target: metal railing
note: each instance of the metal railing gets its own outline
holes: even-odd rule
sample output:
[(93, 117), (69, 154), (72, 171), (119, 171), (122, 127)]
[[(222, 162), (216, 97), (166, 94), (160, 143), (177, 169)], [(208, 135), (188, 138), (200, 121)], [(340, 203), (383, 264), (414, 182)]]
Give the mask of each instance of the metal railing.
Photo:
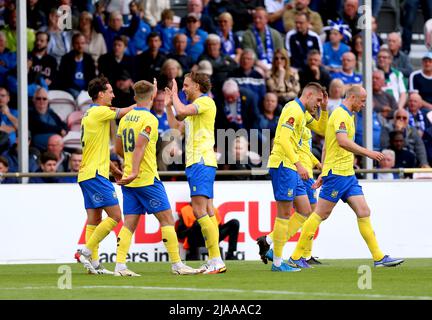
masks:
[[(421, 173), (432, 173), (432, 168), (399, 168), (395, 169), (355, 169), (355, 173), (359, 175), (363, 174), (386, 173), (394, 173), (398, 174), (400, 178), (404, 178), (406, 174)], [(73, 172), (51, 173), (43, 173), (39, 172), (25, 173), (16, 172), (14, 173), (0, 173), (0, 178), (21, 178), (44, 177), (75, 177), (79, 174)], [(268, 174), (268, 169), (258, 169), (256, 170), (217, 170), (216, 173), (217, 176), (246, 176), (244, 177), (253, 176), (264, 176)], [(159, 176), (164, 177), (185, 177), (185, 171), (159, 171)], [(318, 174), (321, 172), (318, 170), (313, 170), (314, 174)]]

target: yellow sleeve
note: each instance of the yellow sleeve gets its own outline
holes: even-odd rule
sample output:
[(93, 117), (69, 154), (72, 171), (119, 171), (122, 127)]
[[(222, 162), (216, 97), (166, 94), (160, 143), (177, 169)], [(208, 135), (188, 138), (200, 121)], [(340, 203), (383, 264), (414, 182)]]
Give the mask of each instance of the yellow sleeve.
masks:
[(309, 111), (305, 113), (306, 121), (306, 126), (310, 129), (314, 131), (316, 133), (322, 136), (324, 136), (327, 125), (328, 119), (328, 111), (325, 111), (321, 110), (321, 112), (320, 117), (318, 121), (310, 115)]
[(349, 119), (346, 118), (342, 112), (338, 112), (334, 115), (333, 122), (334, 126), (335, 134), (340, 133), (348, 133), (347, 123), (348, 125), (349, 123)]
[(154, 136), (157, 135), (158, 131), (158, 123), (157, 119), (151, 118), (149, 118), (148, 121), (146, 121), (141, 130), (140, 135), (142, 135), (146, 137), (149, 141), (154, 140)]
[(201, 114), (205, 112), (209, 109), (210, 105), (208, 99), (211, 99), (207, 97), (201, 97), (197, 99), (193, 102), (198, 114)]
[(281, 117), (281, 131), (279, 140), (282, 147), (289, 160), (294, 164), (299, 161), (299, 157), (295, 150), (294, 146), (296, 143), (294, 140), (294, 128), (296, 124), (299, 120), (299, 114), (295, 112), (295, 108), (287, 108), (285, 113)]

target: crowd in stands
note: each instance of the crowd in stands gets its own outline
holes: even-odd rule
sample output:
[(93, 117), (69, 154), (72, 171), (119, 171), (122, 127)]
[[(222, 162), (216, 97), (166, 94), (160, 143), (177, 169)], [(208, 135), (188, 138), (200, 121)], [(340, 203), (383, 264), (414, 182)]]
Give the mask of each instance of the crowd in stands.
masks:
[[(409, 56), (411, 39), (407, 40), (412, 27), (403, 25), (402, 33), (394, 32), (388, 34), (384, 42), (376, 31), (380, 1), (373, 1), (372, 52), (364, 52), (359, 20), (359, 0), (322, 1), (310, 0), (187, 0), (187, 13), (183, 16), (172, 10), (170, 0), (110, 0), (27, 0), (27, 20), (30, 172), (77, 172), (80, 158), (79, 121), (91, 102), (86, 92), (89, 81), (98, 75), (106, 75), (114, 89), (113, 107), (124, 108), (134, 103), (132, 87), (135, 81), (157, 78), (159, 89), (152, 111), (159, 120), (158, 164), (161, 170), (184, 170), (184, 141), (175, 132), (173, 141), (165, 138), (172, 131), (164, 109), (164, 88), (175, 78), (181, 89), (183, 75), (191, 71), (207, 73), (212, 79), (211, 95), (215, 98), (217, 109), (215, 129), (258, 130), (259, 144), (271, 144), (282, 107), (297, 96), (308, 82), (316, 81), (328, 89), (330, 113), (342, 101), (347, 85), (364, 83), (362, 72), (362, 56), (369, 53), (373, 58), (373, 120), (373, 144), (375, 150), (385, 150), (386, 159), (375, 165), (383, 168), (416, 167), (429, 167), (432, 163), (432, 52), (423, 52), (420, 70), (414, 70)], [(17, 149), (18, 114), (17, 109), (17, 14), (15, 0), (3, 0), (0, 6), (0, 172), (18, 172)], [(231, 154), (234, 163), (220, 165), (220, 169), (232, 170), (257, 168), (267, 160), (259, 150), (249, 150), (248, 139), (238, 138), (223, 150), (217, 144), (215, 151), (220, 155)], [(71, 7), (72, 29), (62, 27), (60, 5)], [(356, 143), (363, 144), (363, 116), (361, 112), (356, 115), (357, 132)], [(312, 150), (319, 156), (323, 139), (314, 135)], [(410, 19), (417, 8), (410, 8), (405, 0), (404, 14)], [(37, 178), (30, 182), (59, 182), (57, 178)], [(168, 165), (162, 158), (181, 159)], [(15, 179), (2, 179), (0, 183), (12, 183)], [(270, 136), (262, 134), (262, 129), (270, 129)], [(381, 175), (376, 177), (388, 179), (393, 175)], [(75, 179), (61, 180), (70, 183)]]

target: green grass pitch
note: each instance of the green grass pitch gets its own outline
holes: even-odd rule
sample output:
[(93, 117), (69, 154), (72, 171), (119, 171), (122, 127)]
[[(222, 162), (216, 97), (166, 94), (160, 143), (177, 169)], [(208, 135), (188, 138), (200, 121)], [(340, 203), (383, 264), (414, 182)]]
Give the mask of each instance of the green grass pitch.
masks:
[[(403, 265), (393, 268), (384, 268), (374, 269), (370, 260), (324, 260), (325, 265), (294, 273), (270, 272), (271, 264), (265, 265), (258, 261), (227, 261), (228, 273), (215, 275), (176, 276), (170, 273), (170, 265), (166, 263), (128, 263), (130, 269), (141, 274), (141, 277), (117, 277), (106, 275), (87, 275), (81, 264), (70, 264), (72, 289), (58, 289), (58, 283), (67, 283), (58, 271), (61, 265), (0, 265), (0, 299), (125, 299), (188, 300), (239, 299), (243, 300), (254, 299), (282, 299), (286, 300), (303, 299), (426, 299), (432, 300), (432, 259), (407, 259)], [(371, 266), (370, 279), (371, 289), (359, 289), (358, 282), (365, 284), (364, 280), (369, 272), (358, 268), (363, 265)], [(201, 262), (193, 261), (188, 264), (197, 268)], [(113, 269), (114, 264), (106, 264), (105, 267)]]

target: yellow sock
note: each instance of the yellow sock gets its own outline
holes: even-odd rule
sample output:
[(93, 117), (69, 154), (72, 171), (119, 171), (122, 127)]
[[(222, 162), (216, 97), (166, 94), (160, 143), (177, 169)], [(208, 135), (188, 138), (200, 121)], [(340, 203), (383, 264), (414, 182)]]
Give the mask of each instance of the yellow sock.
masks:
[(117, 242), (117, 248), (116, 263), (126, 264), (126, 257), (129, 251), (133, 234), (132, 233), (127, 227), (123, 226), (120, 231), (118, 235)]
[[(296, 212), (289, 218), (288, 223), (288, 240), (293, 236), (294, 236), (306, 220), (307, 218)], [(274, 233), (273, 231), (267, 235), (273, 242), (274, 240)]]
[(295, 260), (297, 260), (304, 256), (304, 252), (307, 248), (311, 248), (311, 243), (313, 240), (314, 235), (320, 224), (323, 220), (316, 213), (312, 213), (306, 221), (305, 221), (303, 225), (301, 234), (296, 247), (291, 257)]
[(282, 257), (283, 251), (284, 246), (288, 239), (288, 219), (284, 219), (276, 217), (275, 221), (273, 231), (274, 256), (280, 258)]
[[(97, 226), (95, 225), (87, 225), (85, 235), (86, 243), (88, 242), (90, 238)], [(91, 257), (92, 261), (98, 261), (99, 259), (98, 251), (99, 245), (96, 245), (96, 246), (92, 252), (92, 256)]]
[(384, 256), (383, 252), (380, 249), (376, 239), (375, 234), (372, 228), (372, 227), (369, 216), (364, 218), (359, 218), (357, 219), (358, 225), (360, 232), (368, 247), (372, 255), (374, 260), (377, 261), (381, 260)]
[(273, 231), (266, 236), (269, 237), (272, 241), (273, 243), (274, 241), (274, 231)]
[(208, 215), (202, 217), (197, 220), (201, 227), (201, 229), (209, 255), (209, 260), (215, 258), (220, 257), (219, 244), (219, 233), (217, 228)]
[(90, 238), (86, 243), (86, 247), (93, 252), (99, 244), (109, 233), (109, 232), (113, 230), (117, 224), (117, 222), (108, 216), (107, 218), (102, 221), (95, 229), (93, 232), (92, 236)]
[(217, 219), (215, 215), (214, 215), (210, 217), (210, 219), (214, 224), (218, 229), (219, 227), (219, 225)]
[(181, 259), (179, 253), (178, 240), (177, 235), (175, 231), (174, 226), (163, 226), (165, 227), (161, 227), (162, 237), (162, 239), (168, 253), (169, 257), (171, 263), (176, 263), (181, 261)]

